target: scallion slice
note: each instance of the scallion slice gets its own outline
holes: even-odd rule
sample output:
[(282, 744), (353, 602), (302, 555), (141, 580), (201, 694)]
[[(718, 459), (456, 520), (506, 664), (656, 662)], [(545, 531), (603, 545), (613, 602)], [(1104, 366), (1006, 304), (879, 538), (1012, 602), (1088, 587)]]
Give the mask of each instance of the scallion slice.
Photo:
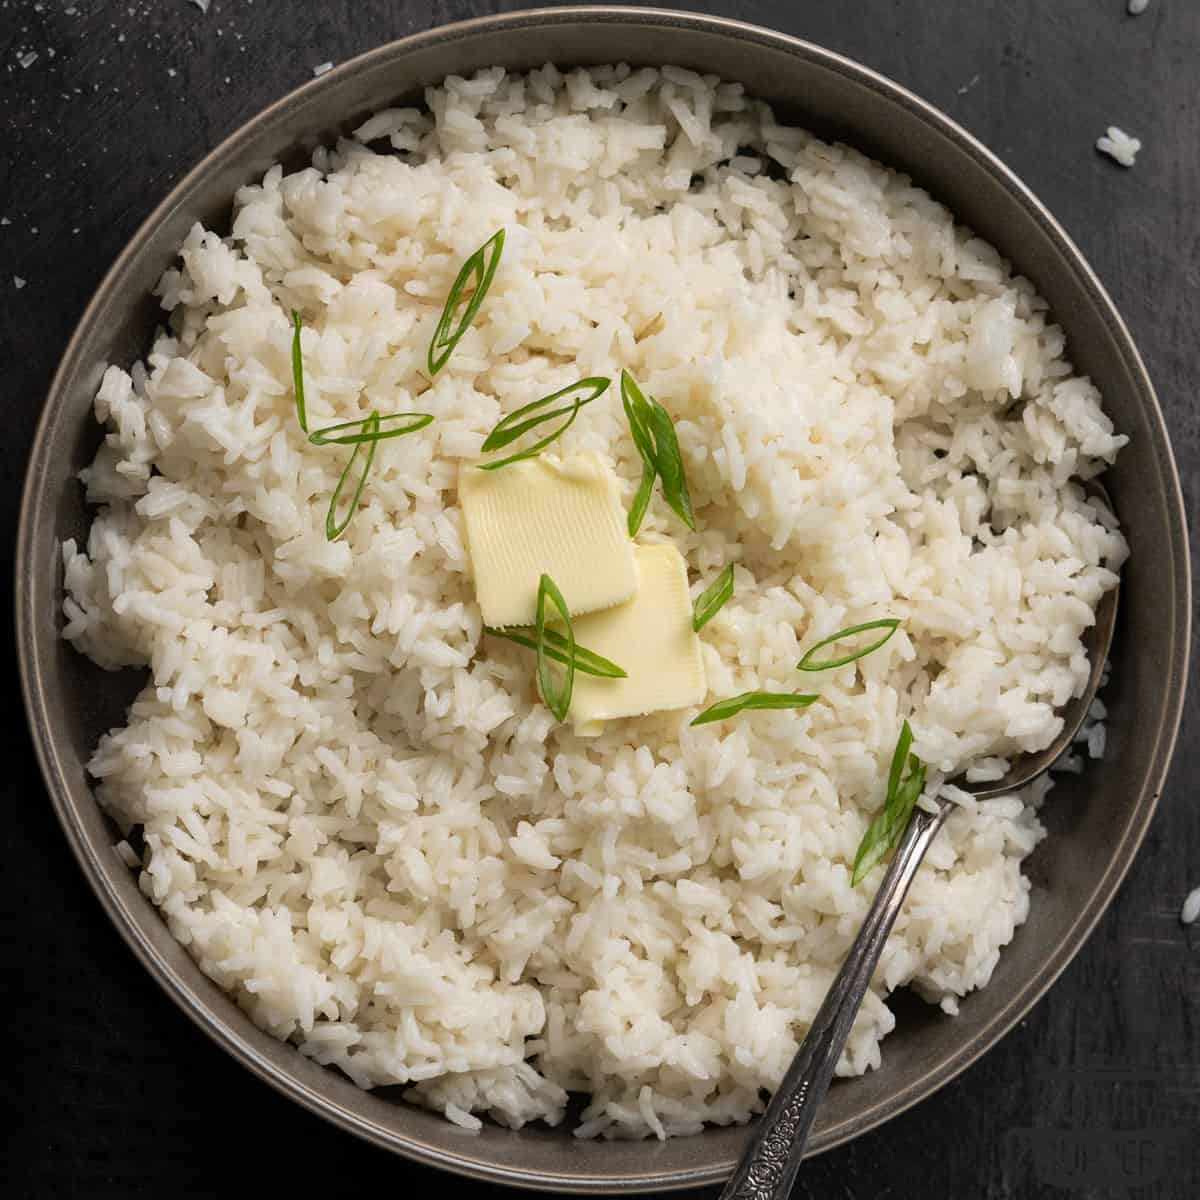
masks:
[(917, 755), (910, 753), (912, 734), (909, 722), (904, 720), (891, 763), (884, 806), (871, 822), (858, 847), (852, 870), (852, 886), (857, 886), (898, 841), (924, 788), (926, 776), (926, 766)]
[(695, 519), (690, 500), (680, 449), (672, 420), (666, 409), (656, 400), (646, 397), (627, 370), (623, 370), (621, 377), (622, 402), (635, 445), (643, 461), (643, 476), (629, 514), (628, 525), (630, 537), (636, 534), (647, 507), (655, 475), (662, 481), (664, 499), (690, 529), (695, 529)]
[[(548, 574), (540, 575), (537, 597), (535, 630), (537, 661), (537, 678), (542, 697), (547, 706), (560, 722), (566, 719), (572, 695), (576, 665), (576, 643), (568, 609), (560, 591)], [(556, 608), (565, 626), (565, 677), (561, 683), (555, 680), (549, 666), (551, 659), (546, 610), (547, 599)]]
[[(797, 668), (804, 671), (821, 671), (844, 666), (865, 656), (884, 645), (893, 635), (901, 623), (899, 619), (885, 618), (856, 625), (840, 630), (819, 642), (808, 650), (797, 664)], [(887, 633), (866, 646), (844, 656), (830, 659), (814, 660), (814, 655), (827, 646), (837, 643), (855, 635), (875, 629), (886, 629)]]
[(690, 529), (695, 530), (695, 518), (690, 499), (681, 453), (672, 419), (666, 409), (656, 400), (651, 397), (652, 422), (655, 444), (655, 456), (659, 477), (662, 482), (664, 499)]
[[(379, 413), (373, 412), (366, 420), (365, 436), (356, 442), (354, 450), (335, 487), (329, 503), (326, 520), (326, 536), (329, 541), (334, 541), (345, 531), (356, 512), (378, 445)], [(339, 523), (337, 517), (338, 501), (356, 463), (364, 452), (366, 446), (364, 462), (344, 519)]]
[[(610, 660), (576, 643), (574, 657), (576, 671), (605, 678), (627, 678), (626, 671)], [(567, 640), (557, 630), (547, 627), (544, 632), (544, 645), (546, 656), (564, 665), (567, 661)], [(503, 638), (530, 649), (537, 649), (537, 639), (521, 627), (502, 629), (484, 626), (486, 634)]]
[(689, 723), (693, 726), (701, 725), (726, 719), (745, 710), (758, 709), (774, 709), (805, 708), (817, 700), (819, 696), (812, 694), (803, 694), (751, 691), (715, 703), (701, 713)]
[(654, 483), (658, 473), (653, 438), (650, 428), (651, 413), (649, 403), (630, 374), (623, 369), (621, 379), (622, 406), (625, 412), (635, 446), (643, 462), (643, 474), (627, 519), (629, 537), (635, 536), (639, 529), (651, 497)]
[(294, 395), (296, 410), (299, 424), (303, 432), (308, 433), (306, 414), (301, 338), (302, 326), (302, 317), (298, 311), (292, 310), (293, 333), (291, 354), (292, 360)]
[[(367, 417), (337, 424), (316, 430), (309, 435), (309, 441), (315, 445), (337, 444), (341, 445), (356, 444), (368, 441), (381, 441), (415, 432), (429, 425), (434, 419), (433, 414), (414, 412), (402, 412), (380, 416), (374, 413)], [(392, 427), (389, 422), (401, 423)]]
[[(610, 379), (603, 377), (586, 377), (551, 394), (526, 405), (501, 419), (488, 435), (481, 448), (484, 453), (500, 449), (510, 444), (525, 433), (546, 421), (566, 414), (566, 419), (559, 427), (524, 450), (499, 460), (480, 464), (481, 470), (493, 470), (535, 456), (559, 437), (572, 424), (580, 409), (602, 395), (610, 385)], [(549, 412), (538, 411), (575, 392), (581, 393), (571, 401)]]
[(713, 583), (700, 594), (695, 603), (693, 617), (693, 629), (698, 632), (707, 622), (711, 620), (732, 596), (734, 591), (734, 577), (733, 564), (729, 563), (721, 572)]
[(635, 536), (640, 527), (652, 495), (653, 485), (657, 477), (655, 467), (651, 464), (644, 464), (642, 477), (627, 516), (627, 527), (630, 538)]
[[(445, 365), (455, 348), (474, 320), (493, 281), (503, 249), (505, 234), (503, 227), (464, 262), (451, 288), (427, 353), (427, 364), (431, 378)], [(455, 318), (462, 303), (469, 282), (473, 287), (461, 315)]]

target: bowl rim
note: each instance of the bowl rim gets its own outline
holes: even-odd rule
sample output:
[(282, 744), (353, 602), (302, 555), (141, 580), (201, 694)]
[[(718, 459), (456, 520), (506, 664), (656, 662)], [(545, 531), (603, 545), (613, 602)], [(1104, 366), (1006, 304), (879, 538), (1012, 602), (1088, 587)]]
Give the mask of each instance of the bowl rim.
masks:
[(36, 756), (59, 823), (87, 881), (126, 944), (174, 1003), (217, 1044), (274, 1089), (340, 1128), (411, 1159), (478, 1180), (528, 1188), (610, 1194), (670, 1190), (716, 1184), (732, 1169), (733, 1161), (688, 1170), (608, 1177), (527, 1170), (433, 1148), (353, 1112), (267, 1059), (228, 1024), (209, 1015), (195, 1003), (190, 982), (142, 934), (110, 877), (111, 868), (76, 818), (45, 706), (42, 658), (35, 627), (38, 536), (50, 427), (65, 403), (66, 390), (109, 295), (120, 290), (134, 258), (159, 225), (224, 161), (299, 103), (362, 69), (403, 58), (413, 50), (467, 38), (480, 32), (582, 22), (640, 27), (685, 27), (790, 53), (847, 77), (917, 115), (984, 167), (1049, 236), (1101, 313), (1139, 385), (1146, 417), (1162, 444), (1161, 469), (1170, 522), (1167, 548), (1178, 581), (1170, 608), (1176, 631), (1177, 660), (1167, 666), (1164, 713), (1139, 798), (1111, 859), (1041, 969), (1034, 973), (955, 1055), (926, 1071), (907, 1087), (814, 1137), (810, 1154), (831, 1149), (901, 1113), (949, 1082), (1011, 1030), (1055, 981), (1081, 947), (1112, 900), (1142, 842), (1157, 805), (1181, 722), (1190, 650), (1191, 576), (1186, 517), (1178, 472), (1160, 403), (1136, 344), (1103, 284), (1066, 231), (1016, 174), (978, 140), (939, 109), (872, 68), (804, 39), (735, 19), (660, 8), (598, 5), (524, 9), (435, 26), (377, 46), (288, 92), (237, 127), (193, 166), (140, 224), (103, 277), (79, 319), (48, 390), (30, 450), (18, 519), (14, 613), (22, 696)]

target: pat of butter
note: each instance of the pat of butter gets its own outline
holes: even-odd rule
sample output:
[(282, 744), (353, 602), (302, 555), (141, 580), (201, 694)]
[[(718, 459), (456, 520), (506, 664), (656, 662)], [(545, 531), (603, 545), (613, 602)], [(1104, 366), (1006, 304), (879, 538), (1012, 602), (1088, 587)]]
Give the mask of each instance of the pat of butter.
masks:
[(635, 546), (638, 586), (635, 597), (620, 606), (572, 619), (577, 643), (619, 664), (627, 673), (627, 679), (607, 679), (576, 672), (570, 713), (577, 733), (589, 735), (601, 732), (603, 721), (700, 704), (707, 695), (700, 640), (692, 627), (692, 609), (685, 562), (674, 545)]
[(637, 573), (616, 477), (598, 453), (586, 453), (558, 463), (539, 458), (522, 461), (491, 472), (465, 465), (460, 473), (459, 491), (478, 600), (485, 624), (495, 627), (534, 624), (539, 576), (547, 573), (558, 587), (573, 617), (629, 601), (637, 589)]

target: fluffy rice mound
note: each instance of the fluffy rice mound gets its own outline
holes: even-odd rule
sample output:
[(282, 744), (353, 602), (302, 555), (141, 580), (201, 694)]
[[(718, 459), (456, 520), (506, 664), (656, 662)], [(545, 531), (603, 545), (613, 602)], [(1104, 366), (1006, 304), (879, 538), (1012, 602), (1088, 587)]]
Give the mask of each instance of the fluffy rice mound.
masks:
[[(426, 108), (386, 111), (294, 175), (276, 168), (237, 195), (230, 237), (195, 227), (158, 290), (170, 318), (143, 366), (108, 368), (94, 405), (107, 437), (84, 481), (98, 511), (84, 551), (65, 545), (66, 637), (104, 667), (149, 666), (150, 677), (123, 726), (104, 736), (91, 763), (99, 800), (133, 844), (120, 845), (175, 935), (260, 1026), (367, 1087), (395, 1083), (463, 1125), (562, 1120), (569, 1090), (590, 1094), (577, 1134), (661, 1137), (752, 1117), (794, 1053), (857, 927), (882, 868), (853, 890), (848, 865), (883, 796), (888, 762), (906, 715), (934, 789), (959, 770), (998, 779), (1011, 755), (1046, 746), (1060, 727), (1055, 711), (1085, 683), (1084, 633), (1127, 551), (1115, 523), (1079, 487), (1123, 445), (1029, 283), (904, 176), (776, 121), (739, 87), (679, 70), (544, 70), (521, 77), (494, 70), (429, 91)], [(656, 498), (640, 538), (678, 544), (698, 592), (728, 560), (736, 563), (736, 596), (702, 632), (710, 701), (749, 689), (819, 690), (821, 703), (689, 729), (690, 710), (613, 723), (600, 738), (578, 738), (538, 701), (529, 652), (481, 634), (455, 481), (500, 415), (587, 374), (615, 376), (624, 365), (675, 417), (699, 524), (690, 534)], [(879, 1066), (890, 990), (907, 984), (947, 1010), (987, 980), (1029, 906), (1021, 864), (1043, 834), (1035, 812), (1038, 794), (975, 804), (965, 795), (920, 872), (839, 1069), (848, 1076)], [(340, 541), (325, 540), (325, 509), (350, 449), (309, 446), (294, 419), (289, 310), (300, 310), (311, 426), (382, 411), (427, 410), (437, 419), (426, 431), (381, 445), (357, 515)], [(423, 358), (448, 288), (463, 259), (503, 225), (508, 243), (480, 317), (431, 386)], [(631, 499), (641, 470), (614, 390), (585, 410), (555, 450), (606, 454)], [(794, 665), (806, 648), (841, 626), (899, 616), (902, 631), (858, 665), (800, 679)]]

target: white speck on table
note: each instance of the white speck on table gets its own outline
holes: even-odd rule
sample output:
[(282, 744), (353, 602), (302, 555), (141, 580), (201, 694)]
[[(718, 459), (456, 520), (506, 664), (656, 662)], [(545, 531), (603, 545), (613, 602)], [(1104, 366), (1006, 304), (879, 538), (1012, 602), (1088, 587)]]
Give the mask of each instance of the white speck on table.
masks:
[(1194, 923), (1200, 916), (1200, 886), (1190, 892), (1183, 904), (1180, 915), (1181, 922), (1186, 925)]
[(317, 65), (312, 68), (312, 73), (314, 77), (319, 77), (331, 70), (334, 65), (330, 60)]

